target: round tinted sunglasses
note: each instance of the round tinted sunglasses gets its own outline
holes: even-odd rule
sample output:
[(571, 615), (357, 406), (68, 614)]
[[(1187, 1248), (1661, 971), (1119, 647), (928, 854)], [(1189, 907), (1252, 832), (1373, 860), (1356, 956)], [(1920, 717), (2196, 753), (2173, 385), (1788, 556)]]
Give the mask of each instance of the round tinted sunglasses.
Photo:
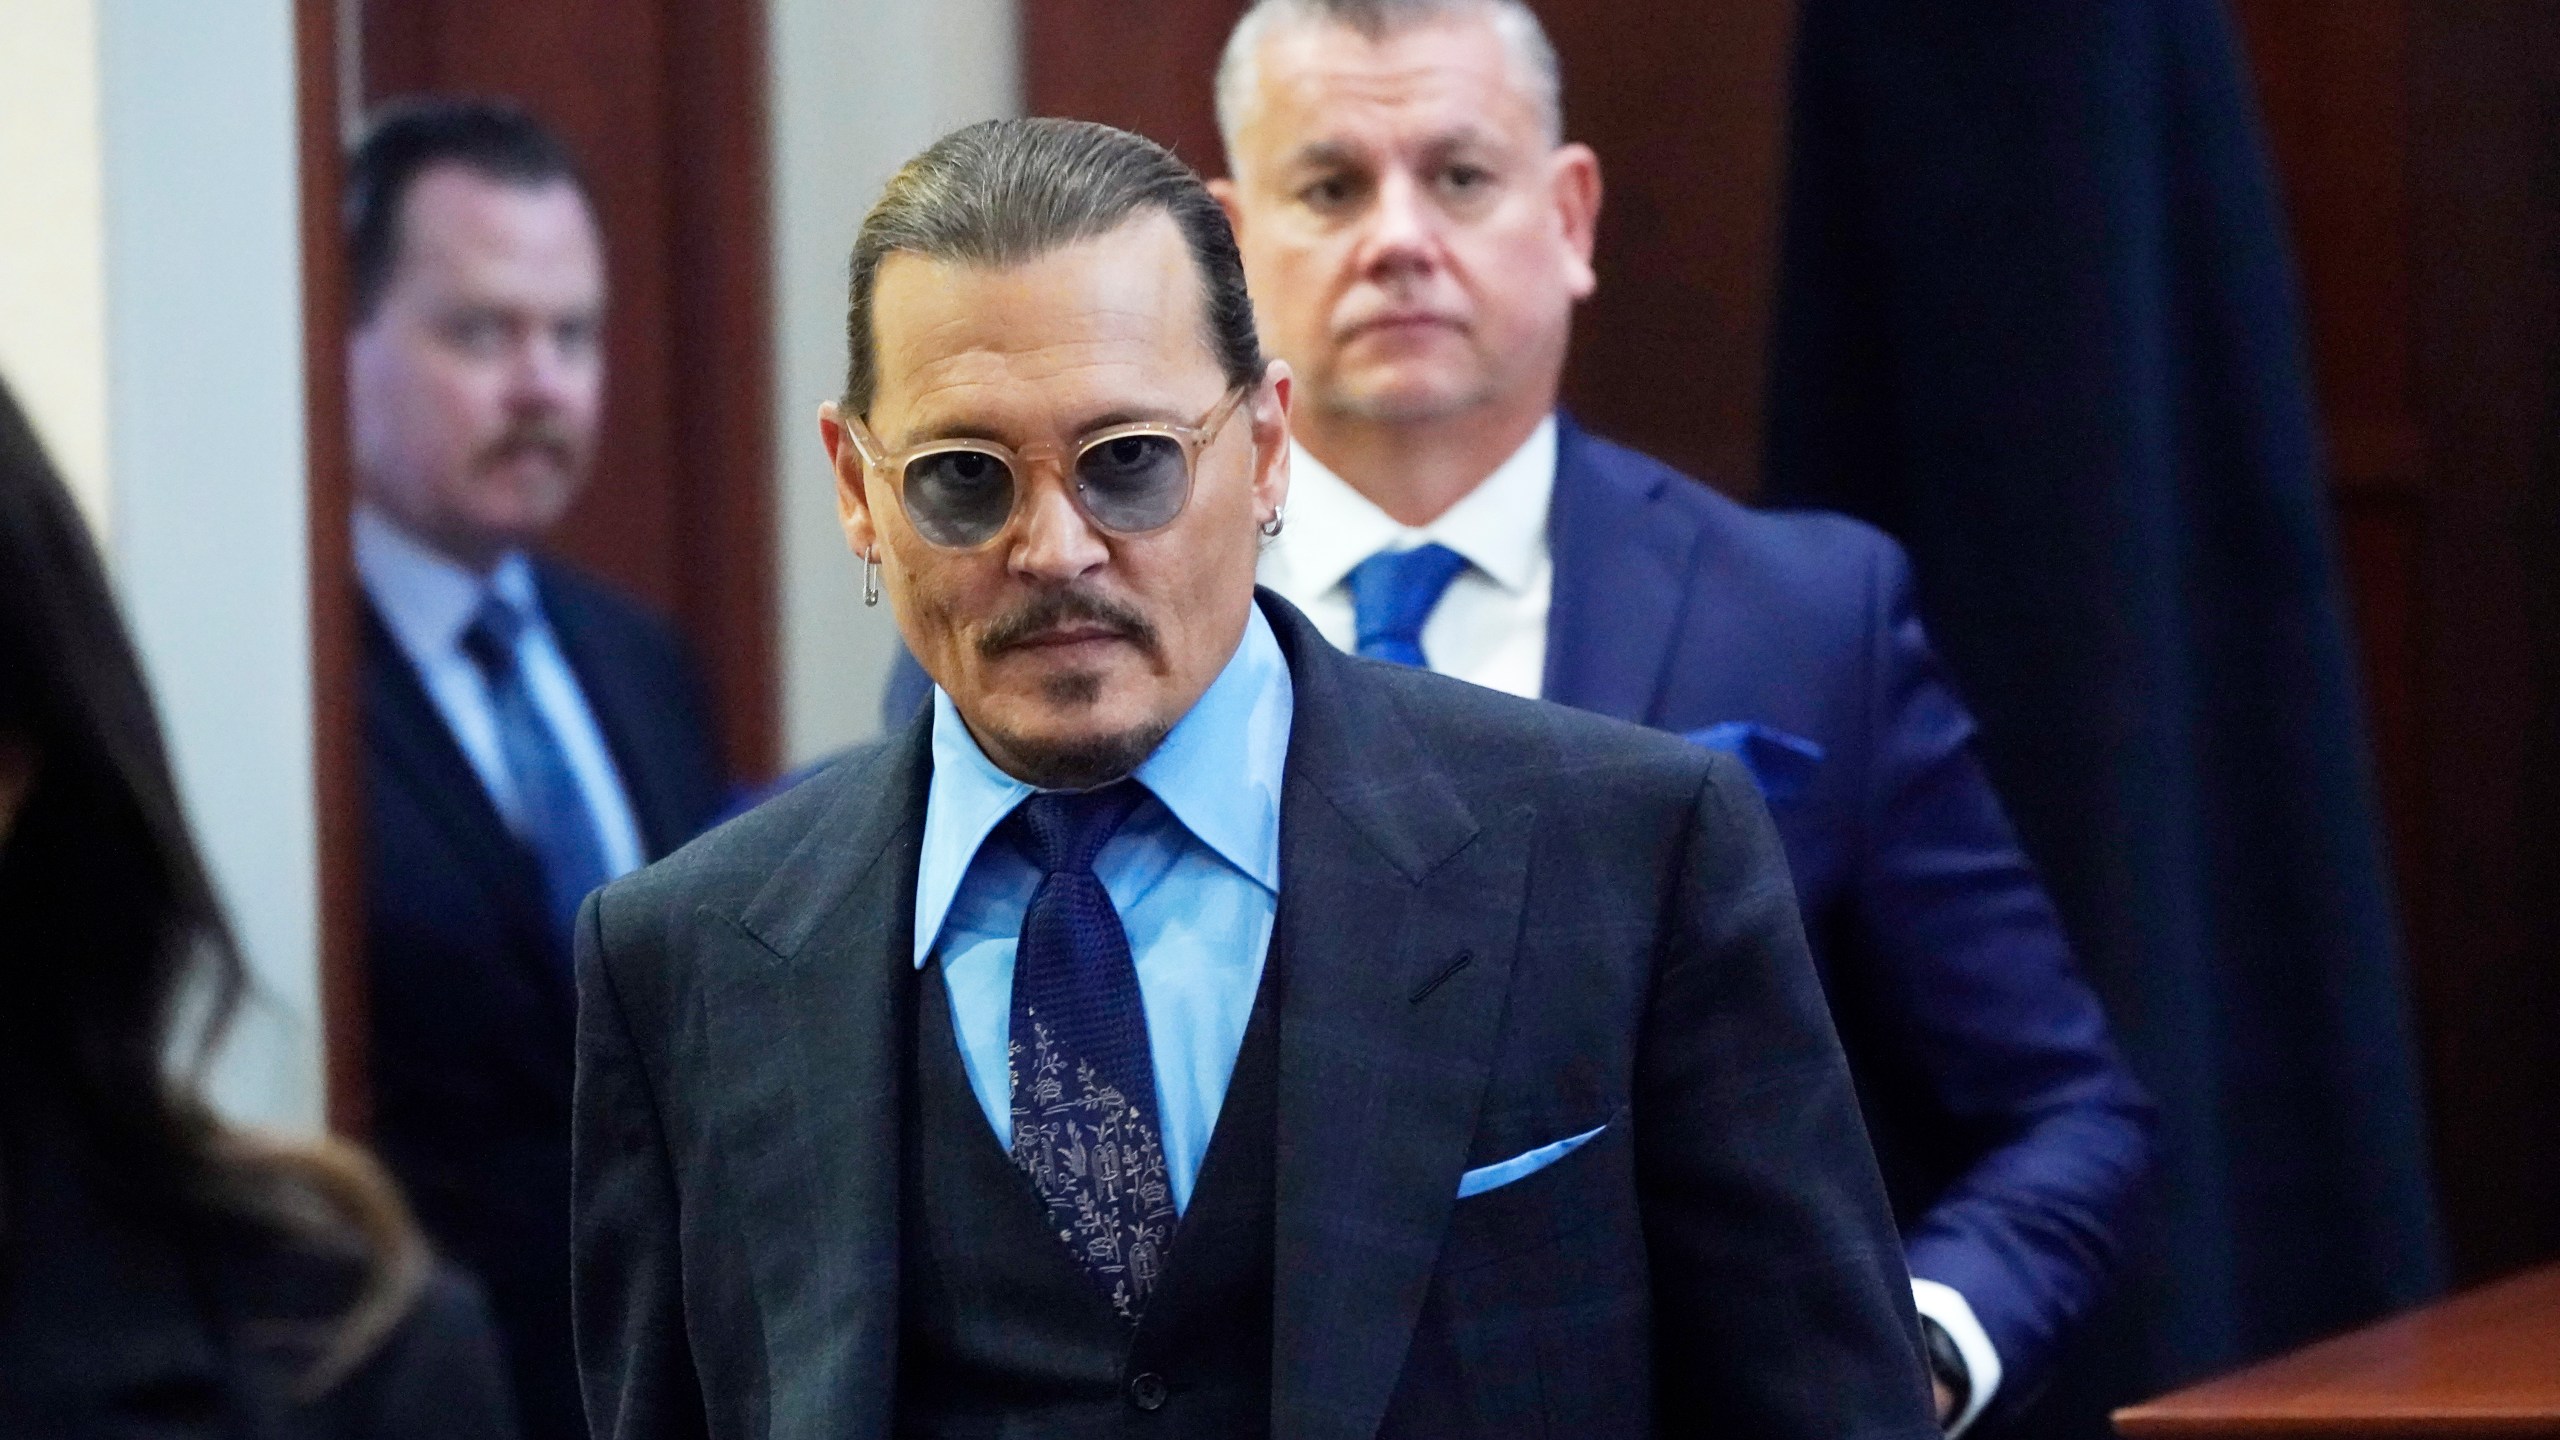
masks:
[(1004, 531), (1021, 500), (1030, 463), (1064, 457), (1075, 503), (1095, 525), (1114, 534), (1137, 535), (1167, 526), (1188, 504), (1198, 453), (1213, 440), (1254, 385), (1233, 387), (1196, 425), (1138, 422), (1101, 427), (1065, 447), (1044, 444), (1017, 450), (987, 439), (945, 439), (928, 441), (893, 452), (884, 450), (859, 417), (845, 422), (864, 461), (889, 483), (914, 529), (929, 543), (946, 549), (972, 549), (990, 543)]

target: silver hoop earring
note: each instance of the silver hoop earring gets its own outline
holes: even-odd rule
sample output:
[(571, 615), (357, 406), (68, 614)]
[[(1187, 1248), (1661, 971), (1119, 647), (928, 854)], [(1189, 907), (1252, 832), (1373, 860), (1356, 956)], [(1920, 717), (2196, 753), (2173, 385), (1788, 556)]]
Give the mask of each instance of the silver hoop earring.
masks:
[(865, 564), (863, 579), (864, 591), (864, 604), (868, 607), (876, 607), (881, 599), (880, 571), (876, 546), (863, 556)]
[(1282, 532), (1285, 521), (1284, 511), (1276, 508), (1272, 516), (1260, 525), (1259, 532), (1265, 539), (1277, 538)]

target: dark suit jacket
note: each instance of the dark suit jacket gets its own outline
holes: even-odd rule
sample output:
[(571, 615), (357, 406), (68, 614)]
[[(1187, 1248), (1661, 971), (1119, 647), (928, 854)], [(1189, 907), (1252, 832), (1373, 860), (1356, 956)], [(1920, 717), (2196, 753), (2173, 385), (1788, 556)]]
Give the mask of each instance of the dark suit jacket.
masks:
[[(1334, 653), (1286, 603), (1264, 596), (1296, 687), (1281, 814), (1282, 880), (1275, 944), (1290, 956), (1280, 1029), (1273, 1429), (1283, 1438), (1562, 1434), (1588, 1439), (1713, 1430), (1763, 1439), (1933, 1436), (1898, 1243), (1801, 933), (1777, 842), (1749, 780), (1731, 759), (1637, 729)], [(673, 857), (592, 897), (580, 921), (575, 1296), (590, 1413), (599, 1437), (888, 1435), (898, 1368), (900, 1060), (915, 986), (910, 927), (930, 760), (930, 721), (920, 718)], [(1461, 1173), (1605, 1124), (1603, 1135), (1528, 1178), (1459, 1202)]]
[[(568, 1148), (574, 1002), (563, 938), (551, 934), (538, 863), (506, 826), (406, 657), (368, 601), (364, 626), (370, 1068), (376, 1145), (406, 1188), (429, 1234), (486, 1285), (506, 1339), (534, 1440), (582, 1434), (568, 1321)], [(626, 600), (557, 564), (536, 562), (541, 603), (618, 766), (648, 855), (663, 856), (706, 824), (723, 797), (716, 750), (697, 675), (670, 631)]]
[(353, 1300), (360, 1278), (344, 1257), (311, 1253), (240, 1225), (189, 1235), (103, 1206), (83, 1160), (56, 1144), (9, 1170), (5, 1238), (0, 1238), (0, 1435), (28, 1440), (513, 1440), (517, 1433), (507, 1380), (479, 1292), (445, 1268), (435, 1272), (418, 1303), (354, 1372), (324, 1395), (307, 1400), (294, 1393), (328, 1325)]
[[(1822, 758), (1769, 777), (1770, 804), (1907, 1243), (1911, 1272), (1963, 1292), (2004, 1360), (2003, 1406), (2030, 1393), (2069, 1328), (2103, 1293), (2135, 1190), (2148, 1165), (2152, 1108), (2115, 1049), (2095, 996), (2079, 975), (2058, 918), (1971, 749), (1973, 721), (1937, 665), (1915, 611), (1904, 555), (1882, 532), (1838, 515), (1752, 511), (1650, 458), (1591, 435), (1560, 416), (1558, 471), (1549, 520), (1554, 573), (1544, 698), (1681, 735), (1740, 722), (1813, 744)], [(902, 651), (886, 705), (893, 726), (920, 708), (930, 683)]]
[(1549, 530), (1555, 566), (1545, 696), (1563, 703), (1681, 734), (1740, 720), (1815, 742), (1823, 754), (1795, 787), (1776, 787), (1771, 807), (1907, 1241), (1911, 1271), (1963, 1292), (2004, 1358), (2004, 1400), (2026, 1395), (2065, 1331), (2102, 1293), (2134, 1190), (2147, 1166), (2151, 1107), (2113, 1046), (2096, 997), (2079, 975), (2058, 918), (1972, 751), (1973, 721), (1936, 663), (1916, 613), (1904, 555), (1883, 533), (1835, 514), (1750, 511), (1656, 461), (1564, 422)]

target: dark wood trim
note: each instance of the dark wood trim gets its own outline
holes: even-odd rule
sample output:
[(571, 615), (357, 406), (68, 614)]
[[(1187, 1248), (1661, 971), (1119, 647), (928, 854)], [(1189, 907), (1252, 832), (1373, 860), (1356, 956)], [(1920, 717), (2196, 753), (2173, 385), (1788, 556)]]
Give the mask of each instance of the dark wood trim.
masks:
[(363, 812), (355, 588), (349, 531), (351, 497), (344, 375), (344, 342), (349, 306), (339, 215), (343, 156), (340, 10), (338, 0), (297, 0), (295, 9), (306, 414), (307, 533), (315, 792), (318, 842), (318, 963), (328, 1124), (334, 1132), (361, 1139), (369, 1128), (362, 880)]
[(669, 169), (684, 182), (669, 186), (670, 336), (678, 362), (697, 378), (673, 417), (678, 514), (700, 529), (687, 551), (677, 603), (717, 698), (729, 774), (754, 780), (775, 774), (780, 753), (773, 477), (771, 283), (764, 0), (716, 0), (666, 7), (665, 84)]

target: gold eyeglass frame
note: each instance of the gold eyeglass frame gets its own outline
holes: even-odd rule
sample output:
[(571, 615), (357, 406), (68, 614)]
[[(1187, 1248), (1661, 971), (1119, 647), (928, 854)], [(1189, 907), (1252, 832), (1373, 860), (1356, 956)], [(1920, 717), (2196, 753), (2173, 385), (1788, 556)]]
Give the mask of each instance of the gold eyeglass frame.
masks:
[[(1071, 500), (1086, 520), (1104, 533), (1121, 536), (1149, 535), (1172, 524), (1187, 509), (1195, 486), (1198, 454), (1215, 439), (1260, 380), (1233, 386), (1196, 425), (1141, 421), (1106, 426), (1077, 439), (1069, 448), (1047, 442), (1017, 450), (994, 440), (955, 438), (927, 441), (892, 452), (885, 449), (860, 416), (846, 416), (844, 424), (867, 468), (887, 477), (912, 530), (934, 548), (956, 552), (978, 551), (1002, 539), (1020, 511), (1033, 461), (1064, 461), (1061, 469)], [(989, 455), (1008, 467), (1014, 486), (1013, 504), (1001, 525), (985, 540), (969, 545), (945, 545), (932, 539), (907, 507), (906, 482), (909, 465), (931, 455), (961, 451)], [(1076, 463), (1096, 446), (1137, 435), (1159, 436), (1172, 440), (1183, 454), (1184, 474), (1182, 498), (1165, 521), (1143, 530), (1125, 530), (1102, 521), (1087, 502), (1082, 482), (1076, 479)]]

